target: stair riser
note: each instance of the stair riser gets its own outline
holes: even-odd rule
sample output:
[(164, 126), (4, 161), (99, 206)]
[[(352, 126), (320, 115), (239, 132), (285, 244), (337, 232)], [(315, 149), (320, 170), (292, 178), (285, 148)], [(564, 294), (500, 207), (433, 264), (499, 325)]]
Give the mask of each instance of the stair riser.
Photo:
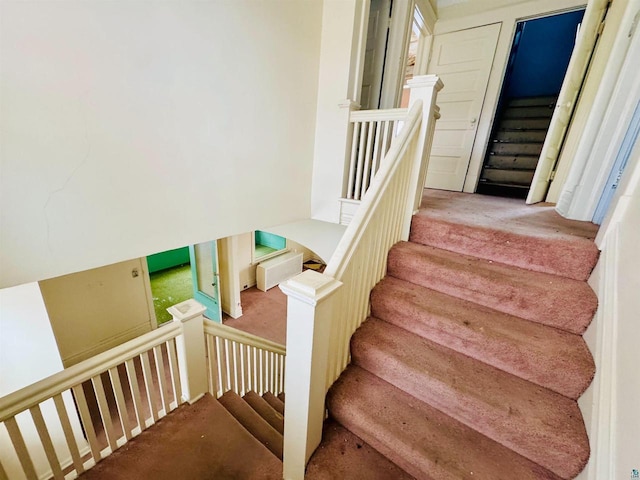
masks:
[(509, 155), (528, 155), (539, 156), (542, 148), (542, 144), (536, 143), (516, 143), (496, 142), (491, 145), (490, 152), (494, 154)]
[(503, 118), (521, 118), (542, 117), (546, 117), (551, 118), (554, 110), (548, 106), (528, 106), (530, 107), (507, 108), (505, 111)]
[(490, 155), (485, 166), (507, 169), (535, 169), (538, 161), (539, 156), (524, 156), (502, 155)]
[(406, 244), (398, 244), (389, 252), (388, 267), (388, 274), (397, 278), (513, 315), (532, 321), (551, 326), (573, 333), (582, 334), (592, 319), (597, 305), (597, 300), (593, 292), (585, 283), (567, 279), (557, 282), (554, 278), (532, 272), (513, 272), (512, 267), (464, 256), (449, 255), (443, 258), (437, 251), (432, 253)]
[(484, 169), (482, 173), (481, 180), (489, 183), (508, 184), (512, 184), (524, 186), (529, 186), (532, 181), (534, 173), (533, 171), (526, 171), (502, 169)]
[(536, 143), (540, 143), (544, 142), (547, 133), (545, 130), (535, 131), (522, 132), (514, 131), (505, 131), (499, 131), (496, 136), (496, 140), (499, 142), (513, 142)]
[(505, 129), (518, 130), (544, 130), (548, 129), (550, 121), (544, 117), (540, 119), (506, 119), (501, 122), (501, 128)]
[[(525, 458), (485, 437), (387, 383), (363, 373), (356, 367), (349, 367), (328, 395), (328, 405), (332, 416), (344, 426), (417, 479), (452, 480), (463, 478), (468, 479), (475, 478), (497, 480), (559, 480), (558, 476)], [(493, 457), (489, 462), (494, 467), (487, 467), (488, 456)], [(469, 471), (474, 471), (474, 477), (469, 476)]]
[[(384, 322), (372, 320), (357, 332), (352, 341), (352, 362), (407, 393), (562, 477), (571, 478), (581, 471), (588, 459), (589, 449), (588, 440), (577, 404), (559, 395), (478, 363), (462, 355), (447, 351), (443, 347), (429, 346), (426, 341), (412, 342), (410, 333), (393, 337), (395, 330), (379, 328)], [(410, 366), (402, 357), (403, 346), (414, 352), (425, 351), (424, 364), (414, 356)], [(484, 388), (469, 391), (476, 375)], [(508, 392), (525, 392), (509, 400)], [(421, 349), (412, 348), (421, 344)]]
[(467, 255), (473, 255), (480, 258), (535, 271), (557, 275), (583, 281), (587, 280), (599, 255), (597, 247), (588, 240), (571, 242), (558, 240), (552, 241), (544, 237), (534, 237), (480, 227), (465, 226), (423, 216), (413, 216), (410, 241)]
[(405, 287), (414, 289), (416, 293), (401, 290), (395, 283), (405, 283), (388, 277), (373, 290), (371, 298), (371, 315), (426, 339), (558, 393), (572, 399), (577, 399), (591, 383), (595, 369), (592, 357), (582, 337), (546, 327), (514, 317), (410, 284)]

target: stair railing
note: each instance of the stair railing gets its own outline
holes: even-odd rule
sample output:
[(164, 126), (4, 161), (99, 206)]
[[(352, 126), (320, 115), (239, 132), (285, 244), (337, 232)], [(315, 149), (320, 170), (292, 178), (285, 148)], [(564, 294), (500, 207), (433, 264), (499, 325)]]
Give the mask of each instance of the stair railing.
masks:
[(194, 300), (188, 300), (170, 308), (174, 321), (155, 330), (68, 368), (0, 399), (0, 436), (0, 480), (23, 477), (29, 480), (43, 478), (75, 478), (185, 402), (194, 403), (208, 391), (218, 398), (229, 389), (243, 396), (250, 389), (261, 395), (267, 391), (277, 395), (283, 391), (285, 354), (284, 346), (238, 330), (206, 320), (203, 316), (205, 308)]
[(239, 330), (217, 323), (205, 320), (204, 327), (208, 362), (207, 364), (209, 393), (217, 399), (230, 389), (242, 397), (249, 391), (253, 391), (261, 395), (268, 391), (277, 396), (284, 391), (285, 346)]
[[(284, 462), (284, 478), (290, 480), (303, 480), (306, 465), (311, 455), (320, 443), (325, 412), (325, 397), (328, 390), (348, 364), (350, 337), (369, 314), (369, 295), (372, 287), (385, 276), (387, 255), (391, 247), (399, 241), (408, 239), (412, 215), (416, 212), (420, 204), (438, 109), (435, 103), (437, 94), (443, 85), (437, 76), (418, 76), (408, 82), (411, 89), (410, 108), (398, 133), (366, 191), (361, 203), (323, 274), (309, 270), (280, 285), (287, 296), (287, 349), (285, 390), (287, 397), (285, 409)], [(375, 111), (365, 114), (375, 119)]]

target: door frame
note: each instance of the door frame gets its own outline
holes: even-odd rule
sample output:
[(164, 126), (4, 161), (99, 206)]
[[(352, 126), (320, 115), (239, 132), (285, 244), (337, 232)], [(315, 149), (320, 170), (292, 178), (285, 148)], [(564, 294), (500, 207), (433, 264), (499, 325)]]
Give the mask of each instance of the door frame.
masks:
[(219, 278), (219, 271), (217, 245), (217, 241), (214, 240), (210, 242), (203, 242), (211, 244), (212, 264), (212, 271), (214, 279), (213, 286), (217, 292), (217, 299), (213, 298), (205, 292), (199, 289), (199, 281), (197, 271), (197, 257), (195, 249), (195, 245), (189, 245), (189, 249), (193, 287), (194, 299), (200, 303), (206, 308), (205, 315), (210, 320), (222, 323), (222, 317)]

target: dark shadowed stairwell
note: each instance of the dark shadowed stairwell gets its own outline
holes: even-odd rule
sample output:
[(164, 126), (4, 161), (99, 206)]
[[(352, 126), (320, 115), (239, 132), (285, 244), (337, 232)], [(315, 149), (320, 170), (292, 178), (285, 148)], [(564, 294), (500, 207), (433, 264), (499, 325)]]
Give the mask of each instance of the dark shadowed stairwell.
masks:
[(389, 253), (387, 276), (372, 290), (370, 318), (357, 330), (351, 341), (351, 363), (331, 389), (327, 399), (330, 416), (322, 443), (307, 466), (307, 479), (355, 478), (482, 479), (492, 480), (571, 479), (581, 473), (591, 451), (577, 400), (591, 382), (596, 368), (582, 336), (596, 311), (597, 298), (586, 282), (599, 254), (593, 240), (598, 227), (592, 224), (564, 220), (548, 205), (524, 206), (523, 201), (448, 192), (426, 191), (420, 211), (413, 219), (410, 241), (396, 244)]

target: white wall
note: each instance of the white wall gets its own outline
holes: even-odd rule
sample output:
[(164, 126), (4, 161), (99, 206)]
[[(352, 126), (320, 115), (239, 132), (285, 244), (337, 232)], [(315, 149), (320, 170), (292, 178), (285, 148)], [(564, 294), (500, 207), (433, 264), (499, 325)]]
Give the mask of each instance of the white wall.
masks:
[(592, 385), (579, 401), (588, 430), (592, 452), (590, 461), (580, 480), (621, 479), (631, 478), (631, 469), (640, 469), (640, 460), (637, 435), (640, 430), (640, 410), (637, 405), (640, 394), (640, 382), (638, 378), (638, 366), (640, 362), (640, 323), (637, 316), (640, 311), (640, 271), (640, 250), (636, 247), (640, 242), (640, 143), (635, 149), (609, 213), (599, 232), (596, 242), (602, 251), (599, 262), (589, 282), (598, 295), (599, 305), (593, 324), (584, 336), (596, 360), (596, 375)]
[(315, 127), (322, 7), (321, 1), (263, 0), (148, 2), (69, 0), (56, 2), (1, 2), (0, 65), (2, 156), (0, 239), (0, 287), (53, 277), (253, 229), (308, 217)]
[[(0, 290), (0, 397), (4, 396), (63, 370), (63, 366), (39, 288), (36, 283), (32, 283)], [(37, 433), (28, 413), (18, 415), (18, 422), (33, 459), (36, 470), (39, 474), (50, 471), (46, 457), (40, 443)], [(53, 401), (48, 401), (41, 408), (55, 447), (60, 457), (70, 460), (70, 456), (60, 422), (51, 419), (57, 418)], [(6, 431), (3, 427), (0, 431), (0, 458), (9, 478), (14, 479), (24, 478), (17, 458), (11, 453), (13, 449)], [(86, 447), (71, 394), (63, 396), (76, 438), (80, 440), (82, 446)]]
[(313, 218), (335, 223), (339, 221), (338, 200), (342, 194), (344, 166), (345, 162), (348, 108), (339, 106), (347, 101), (359, 102), (368, 15), (369, 1), (361, 0), (324, 0), (323, 5), (323, 14), (318, 96), (317, 101), (316, 136), (314, 157), (311, 213)]

